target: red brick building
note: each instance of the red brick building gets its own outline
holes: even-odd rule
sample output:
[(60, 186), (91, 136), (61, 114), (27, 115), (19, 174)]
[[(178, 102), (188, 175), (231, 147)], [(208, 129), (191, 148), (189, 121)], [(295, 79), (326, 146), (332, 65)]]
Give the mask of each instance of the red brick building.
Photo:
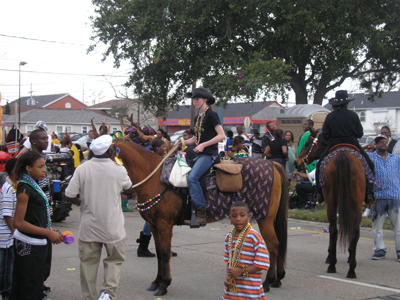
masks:
[[(40, 108), (68, 109), (80, 109), (87, 108), (87, 105), (72, 96), (68, 94), (64, 93), (65, 94), (57, 94), (27, 97), (21, 97), (21, 103), (20, 101), (21, 108), (21, 112), (29, 111), (30, 110)], [(12, 116), (15, 112), (15, 105), (19, 106), (18, 105), (18, 99), (9, 103)], [(4, 112), (4, 105), (3, 107), (2, 107)]]

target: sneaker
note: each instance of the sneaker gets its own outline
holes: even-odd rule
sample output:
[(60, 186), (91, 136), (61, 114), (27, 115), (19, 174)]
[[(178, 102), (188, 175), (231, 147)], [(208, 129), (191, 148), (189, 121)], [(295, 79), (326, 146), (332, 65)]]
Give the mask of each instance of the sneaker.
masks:
[(366, 208), (362, 216), (363, 217), (369, 217), (371, 214), (370, 209), (368, 208)]
[(386, 254), (386, 251), (382, 249), (375, 251), (374, 255), (372, 256), (372, 260), (377, 260), (384, 259)]
[(108, 293), (104, 291), (103, 291), (99, 298), (97, 299), (100, 300), (112, 300)]

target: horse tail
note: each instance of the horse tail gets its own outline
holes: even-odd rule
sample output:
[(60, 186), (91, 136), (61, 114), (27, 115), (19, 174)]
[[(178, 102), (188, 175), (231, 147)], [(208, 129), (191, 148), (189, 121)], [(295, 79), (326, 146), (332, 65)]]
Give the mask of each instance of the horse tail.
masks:
[(287, 219), (289, 196), (289, 182), (287, 178), (286, 171), (280, 163), (274, 163), (275, 168), (277, 169), (281, 177), (281, 196), (278, 210), (275, 219), (274, 226), (277, 238), (279, 242), (278, 259), (279, 261), (279, 257), (284, 263), (286, 261), (287, 247)]
[(353, 237), (354, 228), (356, 223), (355, 216), (351, 213), (356, 207), (356, 203), (355, 199), (353, 199), (351, 191), (351, 163), (348, 154), (342, 151), (337, 156), (335, 162), (336, 172), (336, 180), (335, 178), (336, 186), (334, 187), (334, 191), (336, 194), (336, 199), (338, 199), (339, 226), (340, 244), (345, 248), (350, 243)]

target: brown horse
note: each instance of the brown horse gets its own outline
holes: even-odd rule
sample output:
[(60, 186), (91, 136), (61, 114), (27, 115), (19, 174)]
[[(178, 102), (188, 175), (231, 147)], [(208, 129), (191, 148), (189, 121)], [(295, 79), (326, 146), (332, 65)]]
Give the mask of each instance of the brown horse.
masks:
[[(156, 291), (154, 295), (163, 295), (167, 293), (167, 288), (170, 284), (172, 279), (170, 269), (172, 228), (180, 219), (182, 212), (182, 200), (180, 196), (160, 181), (161, 168), (146, 182), (135, 188), (139, 205), (151, 199), (156, 195), (162, 194), (161, 201), (154, 205), (150, 209), (140, 212), (141, 216), (149, 223), (155, 242), (158, 264), (158, 271), (157, 276), (148, 289), (150, 291)], [(264, 283), (264, 290), (269, 291), (269, 283), (273, 287), (279, 287), (285, 275), (285, 262), (287, 246), (287, 217), (288, 195), (288, 183), (285, 171), (280, 165), (274, 163), (273, 168), (274, 174), (271, 197), (268, 202), (269, 206), (266, 217), (259, 224), (260, 232), (266, 242), (270, 258), (270, 268), (267, 274), (267, 278)], [(127, 170), (133, 184), (140, 182), (155, 169), (162, 159), (144, 148), (132, 143), (116, 140), (115, 147), (119, 149), (119, 157)], [(245, 201), (248, 199), (239, 199)]]
[[(323, 172), (324, 180), (324, 185), (322, 189), (323, 195), (327, 205), (327, 214), (329, 222), (329, 228), (330, 238), (327, 258), (325, 263), (329, 263), (327, 273), (336, 273), (336, 259), (337, 238), (339, 233), (341, 245), (345, 248), (349, 243), (349, 270), (347, 274), (347, 278), (356, 278), (355, 267), (356, 269), (356, 249), (360, 233), (360, 225), (362, 214), (362, 206), (365, 198), (366, 184), (366, 180), (364, 168), (362, 163), (358, 158), (347, 151), (339, 151), (337, 155), (330, 160)], [(326, 147), (322, 135), (312, 130), (309, 138), (295, 162), (296, 167), (300, 168), (304, 168), (307, 163), (318, 159)], [(337, 211), (339, 211), (339, 232), (337, 226)]]

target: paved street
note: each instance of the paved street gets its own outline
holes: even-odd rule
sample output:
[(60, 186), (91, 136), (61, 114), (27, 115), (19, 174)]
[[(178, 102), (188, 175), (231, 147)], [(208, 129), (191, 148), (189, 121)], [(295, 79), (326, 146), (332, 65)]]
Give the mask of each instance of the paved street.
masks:
[[(357, 279), (349, 280), (345, 277), (348, 269), (347, 254), (340, 252), (338, 256), (337, 274), (326, 274), (327, 266), (324, 262), (327, 255), (328, 240), (329, 236), (322, 231), (328, 224), (289, 220), (289, 240), (287, 260), (287, 274), (280, 289), (272, 289), (266, 298), (271, 299), (400, 299), (400, 283), (399, 276), (400, 264), (396, 259), (392, 231), (385, 231), (385, 239), (388, 249), (386, 259), (379, 261), (371, 261), (373, 243), (371, 229), (363, 229), (357, 251)], [(137, 258), (136, 253), (137, 245), (136, 241), (144, 223), (138, 212), (124, 213), (126, 220), (127, 237), (126, 241), (127, 257), (124, 264), (118, 293), (119, 299), (180, 300), (202, 300), (221, 299), (226, 267), (223, 262), (224, 238), (232, 226), (226, 221), (210, 224), (200, 229), (191, 229), (187, 227), (174, 227), (173, 250), (178, 253), (178, 257), (172, 259), (172, 283), (166, 296), (156, 297), (146, 289), (156, 276), (157, 263), (155, 258)], [(53, 265), (51, 275), (47, 283), (53, 290), (49, 295), (49, 299), (57, 300), (72, 299), (82, 299), (79, 280), (79, 263), (77, 242), (71, 245), (55, 245), (53, 249)], [(79, 208), (74, 206), (71, 216), (61, 223), (56, 223), (54, 227), (62, 231), (71, 230), (77, 237), (79, 224)], [(100, 285), (103, 274), (101, 265), (98, 277), (98, 285)], [(153, 239), (150, 244), (150, 250), (154, 252)]]

